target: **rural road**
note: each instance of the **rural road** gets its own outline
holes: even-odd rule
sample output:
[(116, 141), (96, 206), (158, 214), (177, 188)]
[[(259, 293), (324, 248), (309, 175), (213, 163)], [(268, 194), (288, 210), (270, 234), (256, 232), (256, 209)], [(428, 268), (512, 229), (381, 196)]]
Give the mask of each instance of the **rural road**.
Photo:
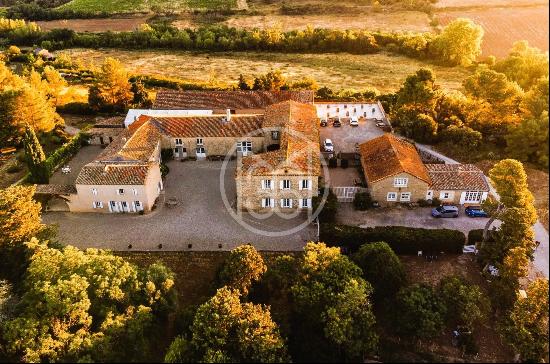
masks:
[[(539, 247), (535, 250), (533, 265), (536, 270), (544, 275), (544, 277), (549, 278), (549, 233), (538, 220), (533, 227), (535, 234), (535, 240), (540, 242)], [(421, 150), (431, 154), (445, 161), (445, 163), (452, 164), (460, 163), (435, 151), (429, 146), (421, 144), (415, 143), (417, 147)], [(490, 192), (499, 200), (499, 197), (487, 176), (486, 179), (490, 188)]]

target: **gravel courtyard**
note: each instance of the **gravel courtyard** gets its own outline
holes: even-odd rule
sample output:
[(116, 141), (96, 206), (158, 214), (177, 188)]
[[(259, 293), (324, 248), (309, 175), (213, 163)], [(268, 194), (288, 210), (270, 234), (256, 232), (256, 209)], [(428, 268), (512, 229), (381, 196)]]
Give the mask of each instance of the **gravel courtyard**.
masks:
[[(309, 225), (301, 230), (289, 235), (272, 237), (250, 231), (235, 221), (225, 206), (220, 191), (220, 173), (223, 162), (203, 161), (197, 162), (193, 161), (183, 162), (171, 161), (168, 165), (170, 169), (164, 184), (165, 189), (160, 197), (157, 209), (151, 213), (145, 215), (54, 212), (43, 213), (43, 221), (48, 224), (55, 223), (59, 225), (59, 237), (62, 242), (82, 248), (92, 247), (116, 250), (129, 250), (127, 245), (132, 244), (132, 250), (159, 250), (158, 244), (162, 244), (162, 250), (229, 250), (243, 243), (252, 243), (257, 249), (271, 251), (286, 251), (301, 250), (307, 241), (316, 240), (317, 226)], [(258, 230), (273, 232), (289, 229), (306, 221), (305, 215), (290, 219), (274, 216), (261, 220), (244, 213), (243, 220)], [(234, 203), (236, 194), (234, 178), (235, 161), (229, 163), (225, 174), (224, 183), (230, 203)], [(170, 207), (164, 204), (169, 199), (176, 199), (178, 205)]]

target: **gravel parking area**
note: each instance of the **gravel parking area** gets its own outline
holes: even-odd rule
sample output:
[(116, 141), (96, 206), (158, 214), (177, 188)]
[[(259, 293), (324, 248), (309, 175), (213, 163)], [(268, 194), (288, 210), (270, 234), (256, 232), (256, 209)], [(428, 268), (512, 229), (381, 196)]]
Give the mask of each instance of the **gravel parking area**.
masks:
[[(463, 207), (460, 208), (459, 218), (435, 218), (431, 216), (431, 207), (409, 209), (404, 207), (382, 208), (373, 209), (366, 211), (356, 211), (351, 203), (341, 203), (338, 212), (338, 221), (343, 224), (358, 225), (362, 227), (387, 226), (405, 226), (419, 228), (437, 229), (442, 228), (458, 230), (463, 232), (467, 235), (470, 230), (484, 228), (488, 218), (471, 218), (465, 215)], [(496, 220), (492, 226), (499, 226), (500, 221)]]
[[(59, 227), (59, 237), (62, 242), (82, 248), (92, 247), (123, 251), (128, 249), (128, 244), (132, 244), (132, 250), (159, 250), (158, 244), (162, 244), (162, 250), (229, 250), (243, 243), (252, 243), (257, 249), (271, 251), (288, 251), (301, 250), (307, 241), (316, 240), (317, 228), (311, 225), (302, 230), (290, 235), (278, 237), (271, 237), (251, 232), (235, 221), (223, 203), (220, 191), (220, 173), (223, 162), (199, 161), (178, 162), (173, 161), (168, 164), (170, 171), (166, 178), (165, 189), (161, 195), (157, 209), (151, 213), (145, 215), (53, 212), (44, 213), (43, 217), (44, 223), (57, 223)], [(301, 216), (291, 219), (273, 216), (262, 221), (245, 213), (242, 218), (255, 228), (270, 231), (278, 231), (298, 225), (306, 219)], [(234, 178), (235, 162), (231, 162), (225, 175), (224, 183), (230, 201), (236, 199)], [(177, 205), (172, 207), (166, 206), (163, 202), (169, 199), (176, 199)]]
[(350, 126), (348, 121), (342, 121), (342, 127), (334, 127), (329, 122), (328, 126), (320, 128), (321, 146), (324, 141), (327, 138), (331, 139), (334, 145), (334, 153), (342, 152), (347, 153), (351, 153), (355, 152), (355, 143), (362, 143), (384, 134), (380, 127), (376, 127), (376, 121), (373, 119), (359, 119), (359, 126)]

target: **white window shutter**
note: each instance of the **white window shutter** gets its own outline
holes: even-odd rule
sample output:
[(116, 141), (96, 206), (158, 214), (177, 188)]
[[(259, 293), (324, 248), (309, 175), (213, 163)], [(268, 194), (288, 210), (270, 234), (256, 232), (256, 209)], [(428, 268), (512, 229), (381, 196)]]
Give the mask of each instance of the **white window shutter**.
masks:
[(274, 190), (274, 180), (270, 180), (270, 189), (273, 190)]
[(284, 187), (284, 180), (281, 180), (280, 183), (280, 189), (282, 190)]
[(265, 200), (263, 197), (261, 200), (261, 204), (262, 208), (266, 207)]
[(310, 208), (312, 207), (312, 200), (313, 199), (309, 198), (307, 200), (307, 207)]
[(94, 202), (92, 203), (94, 210), (96, 207), (96, 203)]
[(270, 200), (270, 205), (272, 208), (275, 207), (275, 201), (272, 197)]
[(300, 208), (304, 207), (304, 202), (303, 204), (304, 199), (298, 199), (299, 206)]
[(306, 180), (300, 180), (299, 185), (299, 190), (303, 190), (304, 181)]
[(280, 207), (284, 207), (284, 199), (280, 199)]
[(312, 184), (310, 179), (308, 179), (307, 182), (307, 189), (310, 190), (312, 189)]
[(261, 188), (264, 189), (266, 188), (266, 180), (261, 180)]
[(293, 200), (291, 199), (289, 199), (289, 207), (292, 208), (293, 204)]

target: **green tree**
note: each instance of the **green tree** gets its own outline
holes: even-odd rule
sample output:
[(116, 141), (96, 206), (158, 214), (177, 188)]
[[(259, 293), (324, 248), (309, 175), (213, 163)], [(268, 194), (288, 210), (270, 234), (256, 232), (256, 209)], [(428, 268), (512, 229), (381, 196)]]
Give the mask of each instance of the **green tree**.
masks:
[(549, 107), (549, 80), (548, 76), (536, 80), (535, 84), (531, 87), (529, 91), (525, 93), (521, 104), (522, 108), (526, 110), (528, 117), (538, 118), (542, 116), (544, 112), (548, 113)]
[(352, 257), (353, 261), (363, 270), (363, 278), (373, 286), (374, 290), (374, 297), (377, 301), (383, 298), (393, 297), (401, 287), (405, 284), (406, 280), (405, 272), (401, 263), (398, 257), (387, 243), (383, 242), (376, 242), (362, 245), (358, 251)]
[(543, 362), (548, 356), (548, 344), (549, 340), (548, 335), (548, 298), (549, 294), (548, 285), (548, 279), (540, 278), (531, 283), (527, 290), (527, 298), (518, 297), (509, 315), (507, 315), (502, 330), (506, 340), (520, 355), (523, 362)]
[(523, 162), (530, 162), (548, 169), (549, 163), (548, 149), (549, 147), (549, 123), (548, 112), (545, 110), (539, 118), (527, 119), (517, 125), (510, 126), (506, 138), (507, 145), (506, 150), (510, 156)]
[[(297, 282), (292, 287), (293, 300), (296, 312), (294, 322), (299, 319), (299, 330), (295, 324), (295, 342), (300, 342), (302, 352), (298, 353), (298, 361), (302, 357), (311, 359), (356, 360), (362, 360), (366, 354), (374, 351), (377, 345), (378, 338), (374, 330), (375, 319), (369, 297), (372, 291), (371, 285), (361, 277), (361, 269), (340, 253), (339, 248), (329, 248), (325, 244), (309, 242), (306, 246), (304, 255), (301, 260)], [(312, 347), (317, 347), (316, 352), (308, 352)]]
[(467, 126), (460, 127), (455, 125), (450, 125), (440, 133), (440, 140), (454, 144), (456, 146), (466, 146), (469, 148), (474, 147), (474, 148), (480, 145), (482, 141), (482, 134), (479, 132)]
[(497, 104), (501, 106), (510, 106), (517, 109), (524, 93), (517, 83), (509, 80), (506, 75), (487, 68), (481, 68), (474, 74), (470, 76), (463, 81), (463, 85), (466, 95), (479, 99), (485, 100), (491, 104)]
[(192, 348), (188, 340), (187, 340), (182, 336), (177, 336), (172, 342), (169, 347), (164, 359), (164, 363), (180, 363), (191, 362), (194, 360), (193, 357)]
[[(32, 252), (24, 283), (25, 290), (16, 308), (17, 317), (1, 324), (1, 332), (7, 344), (5, 348), (9, 354), (24, 361), (75, 361), (79, 360), (110, 361), (122, 360), (141, 361), (148, 359), (145, 354), (151, 351), (152, 341), (142, 339), (150, 337), (160, 328), (153, 326), (156, 313), (154, 305), (173, 290), (173, 281), (167, 277), (164, 282), (158, 282), (158, 289), (151, 289), (152, 282), (146, 279), (140, 279), (140, 270), (123, 259), (105, 251), (94, 249), (83, 251), (69, 246), (62, 249), (53, 249), (33, 238), (27, 245)], [(135, 340), (138, 346), (126, 344)]]
[[(285, 346), (276, 323), (272, 321), (269, 309), (263, 306), (250, 303), (241, 303), (238, 291), (224, 287), (217, 290), (216, 294), (208, 301), (198, 308), (191, 328), (192, 336), (190, 343), (192, 355), (195, 360), (201, 362), (286, 362), (288, 358)], [(171, 358), (181, 355), (186, 357), (188, 350), (184, 341), (180, 340), (178, 345), (172, 349)]]
[(276, 91), (280, 90), (286, 86), (286, 78), (282, 74), (281, 70), (273, 70), (259, 76), (254, 79), (254, 84), (252, 88), (254, 90), (259, 90)]
[(451, 65), (470, 66), (481, 53), (481, 44), (484, 33), (483, 28), (469, 19), (462, 18), (458, 18), (449, 23), (443, 30), (441, 34), (437, 36), (433, 43), (436, 55), (444, 62)]
[(443, 278), (440, 282), (438, 288), (438, 293), (446, 309), (446, 313), (447, 321), (453, 324), (465, 325), (471, 329), (473, 329), (474, 324), (482, 322), (486, 319), (489, 312), (490, 305), (484, 294), (477, 285), (470, 284), (464, 280), (462, 276), (451, 275)]
[(428, 110), (432, 110), (433, 102), (437, 94), (438, 88), (435, 83), (435, 75), (431, 69), (425, 68), (421, 68), (414, 74), (408, 76), (403, 85), (397, 93), (398, 96), (397, 105), (413, 104), (424, 107)]
[(528, 90), (535, 85), (537, 80), (543, 77), (548, 77), (549, 73), (549, 62), (548, 53), (544, 52), (537, 48), (529, 46), (527, 41), (519, 41), (514, 43), (507, 57), (497, 62), (493, 67), (496, 71), (504, 73), (510, 80), (518, 83), (524, 90)]
[(33, 200), (35, 190), (35, 186), (14, 186), (0, 190), (0, 231), (3, 231), (0, 235), (0, 242), (2, 246), (18, 244), (25, 242), (45, 227), (41, 222), (41, 204)]
[(396, 330), (399, 334), (407, 336), (413, 336), (422, 339), (432, 338), (441, 332), (444, 327), (444, 319), (446, 312), (445, 307), (441, 300), (431, 287), (425, 284), (415, 284), (410, 286), (403, 288), (397, 293), (395, 308), (395, 320)]
[(491, 217), (486, 224), (483, 236), (482, 255), (486, 255), (483, 251), (487, 245), (488, 232), (492, 224), (497, 217), (503, 221), (500, 227), (497, 241), (500, 241), (500, 248), (497, 252), (493, 251), (489, 258), (495, 259), (500, 262), (507, 250), (512, 247), (519, 246), (532, 250), (534, 234), (532, 227), (537, 220), (537, 216), (535, 208), (533, 204), (534, 200), (533, 196), (528, 188), (527, 181), (527, 176), (521, 162), (513, 159), (505, 159), (494, 165), (489, 174), (492, 183), (500, 199), (496, 206), (492, 207), (489, 200), (486, 205), (492, 212)]
[(220, 280), (222, 285), (226, 285), (231, 288), (239, 290), (242, 295), (247, 295), (250, 288), (253, 283), (258, 281), (267, 268), (262, 257), (253, 246), (248, 244), (246, 245), (242, 245), (232, 250), (229, 256), (225, 262), (220, 272)]
[(16, 125), (21, 133), (25, 130), (26, 125), (30, 125), (36, 132), (46, 132), (51, 131), (57, 124), (61, 124), (64, 122), (55, 111), (55, 107), (40, 90), (29, 86), (24, 86), (17, 94), (13, 100), (14, 104), (12, 109), (13, 113), (11, 116), (13, 125)]
[(38, 183), (47, 184), (49, 180), (49, 171), (45, 162), (46, 158), (45, 154), (35, 133), (31, 126), (27, 126), (25, 130), (24, 141), (25, 154), (27, 163), (31, 174), (31, 182)]

